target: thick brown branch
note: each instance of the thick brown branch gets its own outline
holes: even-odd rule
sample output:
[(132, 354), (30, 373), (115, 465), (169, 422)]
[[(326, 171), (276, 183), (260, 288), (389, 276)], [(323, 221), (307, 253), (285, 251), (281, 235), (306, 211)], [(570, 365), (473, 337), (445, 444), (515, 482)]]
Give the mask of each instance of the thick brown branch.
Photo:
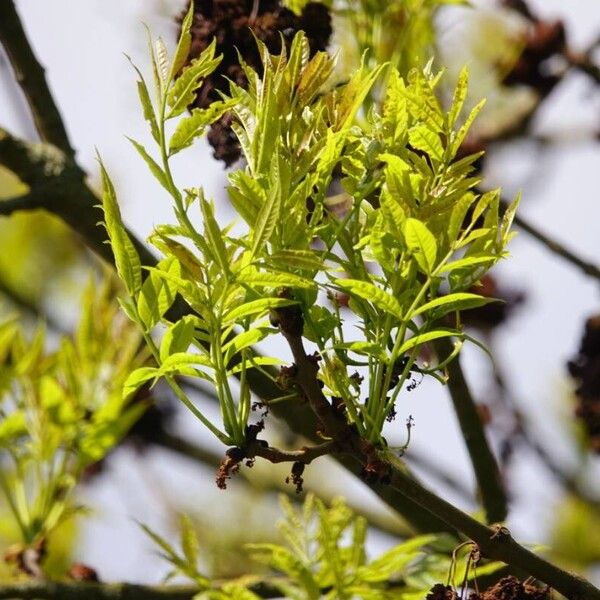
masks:
[[(123, 583), (118, 584), (106, 583), (76, 582), (31, 581), (23, 583), (6, 584), (0, 585), (0, 600), (137, 600), (192, 600), (202, 590), (194, 585), (159, 585), (155, 586)], [(280, 597), (280, 592), (266, 583), (257, 583), (250, 588), (254, 594), (262, 598), (275, 598)]]
[(469, 503), (475, 503), (475, 498), (472, 491), (460, 480), (447, 472), (444, 467), (431, 458), (423, 454), (418, 453), (411, 447), (409, 447), (402, 459), (411, 467), (416, 467), (449, 488)]
[(15, 73), (15, 77), (24, 93), (35, 122), (36, 128), (42, 140), (49, 142), (60, 149), (69, 158), (73, 160), (75, 153), (71, 145), (61, 116), (52, 96), (45, 78), (44, 70), (36, 58), (30, 45), (12, 0), (1, 0), (0, 5), (0, 40), (5, 49)]
[(32, 582), (0, 585), (0, 600), (53, 600), (57, 599), (64, 600), (192, 600), (200, 591), (197, 586), (149, 586), (130, 584), (114, 584), (79, 582), (56, 582), (45, 581), (41, 582)]
[(0, 200), (0, 215), (4, 216), (8, 216), (17, 211), (38, 209), (43, 207), (43, 195), (35, 193), (26, 193), (26, 194), (12, 198)]
[[(466, 447), (472, 464), (488, 523), (497, 522), (505, 520), (508, 512), (507, 505), (507, 498), (496, 459), (487, 440), (481, 418), (462, 369), (459, 359), (455, 358), (447, 367), (449, 376), (448, 383), (448, 388)], [(439, 356), (443, 357), (452, 354), (452, 342), (446, 339), (438, 339), (435, 344)]]
[(600, 591), (587, 581), (554, 565), (518, 544), (506, 529), (489, 527), (482, 524), (444, 500), (424, 488), (400, 470), (393, 468), (391, 475), (391, 485), (437, 516), (441, 517), (460, 531), (477, 544), (486, 558), (503, 561), (507, 564), (521, 569), (528, 574), (549, 585), (571, 600), (591, 600), (600, 599)]
[[(105, 230), (97, 224), (104, 219), (103, 211), (99, 208), (100, 200), (86, 184), (84, 174), (78, 166), (56, 147), (50, 144), (26, 142), (15, 137), (0, 127), (0, 163), (17, 175), (30, 189), (27, 202), (31, 204), (30, 208), (43, 208), (55, 214), (69, 225), (80, 235), (87, 246), (107, 261), (115, 262), (110, 245), (106, 243), (107, 236)], [(146, 246), (129, 233), (144, 265), (156, 265), (156, 260)], [(14, 211), (20, 198), (15, 198), (12, 204)], [(4, 204), (0, 202), (0, 214)]]
[(302, 341), (302, 317), (295, 306), (276, 311), (280, 328), (292, 351), (296, 368), (296, 382), (305, 394), (310, 405), (325, 428), (325, 433), (330, 436), (361, 465), (364, 473), (377, 476), (380, 485), (389, 485), (415, 504), (455, 529), (477, 544), (485, 557), (502, 561), (509, 565), (522, 569), (528, 574), (551, 586), (570, 599), (600, 600), (600, 591), (587, 581), (563, 570), (531, 552), (514, 541), (507, 530), (499, 526), (495, 528), (484, 525), (423, 487), (409, 475), (396, 462), (377, 450), (360, 438), (357, 432), (346, 423), (340, 423), (336, 413), (322, 392), (317, 379), (318, 368), (313, 357), (307, 356)]
[[(517, 215), (514, 220), (515, 224), (522, 230), (546, 247), (550, 251), (575, 266), (586, 275), (600, 280), (600, 268), (593, 263), (582, 258), (563, 244), (558, 241), (529, 222), (524, 217)], [(502, 206), (506, 207), (506, 203)]]

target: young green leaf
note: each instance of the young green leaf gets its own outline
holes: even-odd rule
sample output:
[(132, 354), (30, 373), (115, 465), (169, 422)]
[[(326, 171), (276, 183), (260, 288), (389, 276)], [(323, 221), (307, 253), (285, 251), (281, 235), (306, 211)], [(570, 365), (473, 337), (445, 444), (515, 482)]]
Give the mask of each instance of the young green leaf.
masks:
[(181, 544), (182, 550), (187, 561), (190, 565), (194, 566), (198, 563), (199, 549), (199, 544), (196, 532), (190, 518), (183, 513), (180, 518), (181, 534)]
[(476, 294), (464, 292), (459, 292), (436, 298), (422, 305), (412, 313), (411, 318), (420, 314), (427, 312), (435, 311), (436, 317), (440, 317), (450, 312), (465, 310), (482, 306), (489, 303), (497, 301), (496, 299), (481, 296)]
[(422, 124), (412, 128), (409, 132), (409, 140), (411, 145), (416, 149), (426, 153), (430, 158), (437, 162), (442, 162), (443, 158), (444, 150), (438, 134), (431, 130), (426, 125)]
[(395, 297), (369, 282), (351, 279), (336, 279), (334, 284), (351, 294), (359, 297), (372, 303), (375, 307), (400, 319), (404, 316), (401, 305)]
[(190, 1), (188, 10), (181, 24), (181, 32), (175, 52), (169, 74), (169, 78), (170, 80), (174, 78), (183, 66), (187, 60), (191, 46), (192, 39), (190, 31), (194, 14), (194, 0)]
[(403, 230), (405, 241), (408, 248), (415, 258), (419, 266), (425, 273), (430, 274), (435, 267), (437, 255), (437, 243), (434, 236), (423, 222), (413, 218), (408, 218), (404, 223)]
[(163, 365), (170, 355), (184, 352), (188, 349), (194, 338), (194, 331), (196, 318), (192, 316), (186, 316), (179, 320), (168, 329), (161, 340), (160, 351), (160, 358)]
[(172, 156), (182, 150), (190, 146), (195, 140), (203, 135), (206, 128), (217, 120), (225, 113), (230, 110), (235, 103), (234, 99), (227, 101), (217, 101), (212, 103), (208, 108), (204, 109), (196, 108), (192, 109), (190, 116), (183, 118), (179, 121), (175, 130), (169, 141), (169, 156)]
[(147, 331), (151, 330), (160, 320), (164, 314), (173, 303), (177, 292), (176, 286), (171, 281), (164, 278), (157, 274), (155, 270), (161, 270), (178, 277), (182, 274), (179, 262), (173, 257), (168, 257), (159, 263), (155, 269), (151, 269), (142, 286), (137, 301), (137, 312), (142, 323)]
[(272, 309), (297, 304), (297, 301), (283, 298), (263, 298), (247, 302), (234, 308), (223, 315), (222, 321), (224, 325), (238, 322), (242, 319), (251, 316), (255, 319), (263, 315), (268, 311)]
[(127, 402), (137, 391), (142, 385), (155, 378), (158, 377), (158, 369), (151, 367), (142, 367), (133, 371), (127, 378), (123, 385), (122, 397)]
[(108, 233), (115, 260), (116, 268), (130, 295), (135, 296), (140, 289), (142, 281), (140, 260), (137, 252), (123, 225), (113, 185), (100, 157), (98, 156), (103, 187), (102, 204), (104, 212), (106, 229)]
[(310, 289), (315, 287), (315, 282), (299, 276), (288, 273), (264, 272), (257, 272), (253, 273), (243, 274), (241, 281), (252, 287), (264, 288), (266, 287), (277, 288), (284, 287)]
[(403, 355), (410, 350), (427, 342), (442, 338), (461, 335), (454, 330), (444, 329), (439, 329), (413, 336), (403, 343), (398, 352), (399, 357)]
[(132, 138), (127, 138), (132, 144), (147, 164), (151, 172), (167, 192), (171, 193), (171, 189), (168, 183), (166, 174), (156, 161), (152, 158), (141, 144)]
[(167, 118), (172, 118), (179, 115), (195, 100), (197, 88), (201, 85), (203, 79), (214, 71), (221, 61), (222, 57), (214, 58), (216, 46), (216, 37), (211, 43), (201, 54), (198, 58), (193, 60), (186, 68), (184, 68), (169, 90), (167, 96), (167, 102), (171, 109)]
[(237, 335), (223, 346), (223, 350), (225, 358), (225, 364), (228, 364), (235, 355), (242, 350), (258, 343), (264, 339), (272, 330), (265, 327), (256, 327), (246, 331), (245, 331)]
[(448, 124), (449, 130), (453, 128), (458, 120), (466, 99), (468, 90), (468, 70), (466, 66), (461, 69), (453, 97), (452, 103), (448, 115)]
[(465, 269), (471, 267), (490, 265), (497, 260), (496, 257), (490, 256), (469, 256), (471, 257), (462, 258), (444, 265), (440, 270), (440, 273), (449, 273), (458, 270)]
[(210, 380), (209, 376), (195, 369), (190, 369), (190, 365), (198, 365), (212, 368), (212, 364), (209, 358), (201, 354), (182, 352), (177, 352), (166, 357), (162, 363), (158, 373), (162, 376), (177, 373), (186, 375), (203, 377)]
[(230, 262), (228, 256), (223, 234), (215, 218), (213, 204), (207, 201), (201, 193), (200, 200), (200, 205), (203, 217), (205, 238), (209, 248), (213, 255), (213, 257), (221, 269), (223, 273), (228, 274), (230, 271)]

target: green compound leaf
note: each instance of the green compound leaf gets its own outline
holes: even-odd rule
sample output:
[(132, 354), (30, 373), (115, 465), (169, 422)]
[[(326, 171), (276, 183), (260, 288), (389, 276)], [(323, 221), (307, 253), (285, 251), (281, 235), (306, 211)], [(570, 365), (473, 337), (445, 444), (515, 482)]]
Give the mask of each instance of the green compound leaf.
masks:
[(450, 294), (437, 298), (426, 303), (419, 307), (411, 316), (414, 316), (435, 310), (437, 317), (441, 316), (450, 312), (469, 309), (479, 307), (498, 300), (491, 298), (487, 298), (476, 294), (464, 292)]

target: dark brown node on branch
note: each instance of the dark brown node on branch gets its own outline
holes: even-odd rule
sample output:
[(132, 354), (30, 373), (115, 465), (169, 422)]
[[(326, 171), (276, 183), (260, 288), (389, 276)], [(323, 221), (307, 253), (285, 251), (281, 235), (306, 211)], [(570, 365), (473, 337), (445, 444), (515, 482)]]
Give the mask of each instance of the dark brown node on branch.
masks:
[(286, 477), (286, 484), (292, 483), (295, 487), (296, 494), (302, 493), (304, 480), (302, 475), (303, 475), (306, 466), (304, 462), (297, 461), (292, 464), (291, 472), (290, 476)]
[(489, 526), (494, 530), (492, 534), (489, 539), (495, 539), (501, 541), (507, 541), (511, 539), (511, 534), (509, 529), (500, 523), (496, 523)]
[[(243, 87), (247, 86), (247, 80), (239, 64), (237, 51), (249, 66), (262, 73), (262, 65), (255, 37), (266, 45), (269, 52), (277, 54), (281, 52), (282, 40), (288, 50), (294, 35), (301, 30), (305, 32), (312, 56), (315, 52), (326, 50), (332, 32), (331, 19), (327, 6), (319, 2), (309, 2), (299, 16), (283, 6), (279, 0), (262, 0), (257, 3), (257, 10), (253, 13), (254, 0), (209, 0), (195, 3), (194, 16), (191, 29), (192, 41), (189, 60), (199, 56), (216, 37), (216, 53), (223, 56), (222, 62), (206, 81), (192, 107), (206, 108), (212, 102), (220, 99), (218, 91), (227, 92), (229, 87), (228, 79)], [(239, 159), (241, 152), (239, 144), (231, 129), (232, 116), (227, 114), (211, 127), (208, 139), (214, 150), (214, 156), (229, 166)]]
[(290, 389), (294, 384), (294, 380), (298, 372), (297, 364), (293, 363), (289, 366), (282, 366), (277, 377), (276, 382), (279, 387), (284, 390)]
[(433, 586), (433, 587), (427, 595), (425, 600), (457, 600), (457, 596), (455, 591), (451, 587), (440, 583)]
[(257, 437), (260, 432), (264, 430), (265, 426), (264, 424), (264, 420), (260, 419), (257, 423), (253, 424), (249, 424), (246, 428), (246, 440), (248, 444), (252, 444), (252, 443), (257, 441)]
[(533, 585), (527, 581), (523, 582), (512, 576), (509, 576), (502, 579), (498, 582), (481, 593), (477, 593), (469, 595), (469, 600), (549, 600), (552, 596), (550, 588), (541, 589)]
[(100, 580), (97, 571), (93, 568), (89, 566), (82, 563), (74, 563), (69, 569), (67, 573), (67, 577), (75, 581), (88, 582), (100, 582)]
[(34, 578), (40, 579), (44, 577), (42, 564), (47, 555), (47, 540), (43, 537), (27, 547), (20, 544), (13, 545), (4, 553), (4, 559), (6, 563), (14, 565), (18, 571)]
[(577, 356), (567, 364), (570, 373), (577, 385), (575, 392), (578, 403), (575, 411), (576, 415), (584, 424), (594, 451), (600, 454), (600, 313), (587, 320)]
[(365, 481), (372, 484), (377, 483), (388, 485), (391, 481), (390, 465), (380, 458), (376, 448), (372, 444), (366, 440), (362, 438), (358, 440), (358, 449), (363, 460), (362, 476)]
[(395, 410), (395, 406), (393, 406), (388, 413), (386, 417), (386, 421), (389, 423), (393, 422), (395, 419), (397, 415), (396, 408)]
[[(297, 305), (291, 305), (278, 308), (272, 311), (273, 316), (271, 318), (272, 322), (275, 322), (284, 335), (299, 338), (303, 335), (304, 321), (301, 308)], [(278, 298), (291, 299), (291, 295), (290, 291), (286, 289), (281, 289), (278, 294)]]
[(217, 487), (223, 490), (227, 488), (227, 480), (239, 471), (240, 464), (246, 457), (246, 453), (242, 448), (236, 447), (232, 447), (227, 450), (225, 454), (226, 454), (217, 471), (216, 480)]

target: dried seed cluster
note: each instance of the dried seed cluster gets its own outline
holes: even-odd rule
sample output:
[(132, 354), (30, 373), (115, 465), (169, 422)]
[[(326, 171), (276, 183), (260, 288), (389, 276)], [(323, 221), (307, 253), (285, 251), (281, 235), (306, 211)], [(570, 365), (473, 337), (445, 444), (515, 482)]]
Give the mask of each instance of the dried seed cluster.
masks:
[[(512, 576), (504, 578), (480, 593), (473, 593), (469, 595), (469, 600), (550, 600), (552, 596), (549, 588), (541, 589), (527, 582), (523, 582)], [(440, 584), (436, 584), (430, 591), (425, 600), (458, 600), (458, 596), (455, 590), (450, 586)]]
[[(218, 92), (227, 92), (230, 80), (243, 87), (248, 83), (239, 62), (238, 52), (248, 65), (260, 72), (262, 67), (256, 39), (263, 41), (270, 53), (280, 53), (282, 41), (288, 49), (295, 34), (301, 30), (305, 32), (311, 53), (326, 50), (332, 31), (331, 18), (327, 7), (319, 2), (309, 2), (299, 16), (285, 7), (277, 0), (261, 0), (255, 3), (251, 0), (204, 0), (195, 4), (195, 12), (191, 30), (192, 42), (189, 60), (198, 57), (216, 37), (217, 53), (224, 56), (219, 66), (205, 83), (199, 93), (193, 107), (205, 108), (220, 98)], [(231, 115), (227, 114), (212, 126), (207, 138), (214, 150), (214, 156), (229, 166), (240, 158), (241, 152), (239, 145), (231, 129)]]

